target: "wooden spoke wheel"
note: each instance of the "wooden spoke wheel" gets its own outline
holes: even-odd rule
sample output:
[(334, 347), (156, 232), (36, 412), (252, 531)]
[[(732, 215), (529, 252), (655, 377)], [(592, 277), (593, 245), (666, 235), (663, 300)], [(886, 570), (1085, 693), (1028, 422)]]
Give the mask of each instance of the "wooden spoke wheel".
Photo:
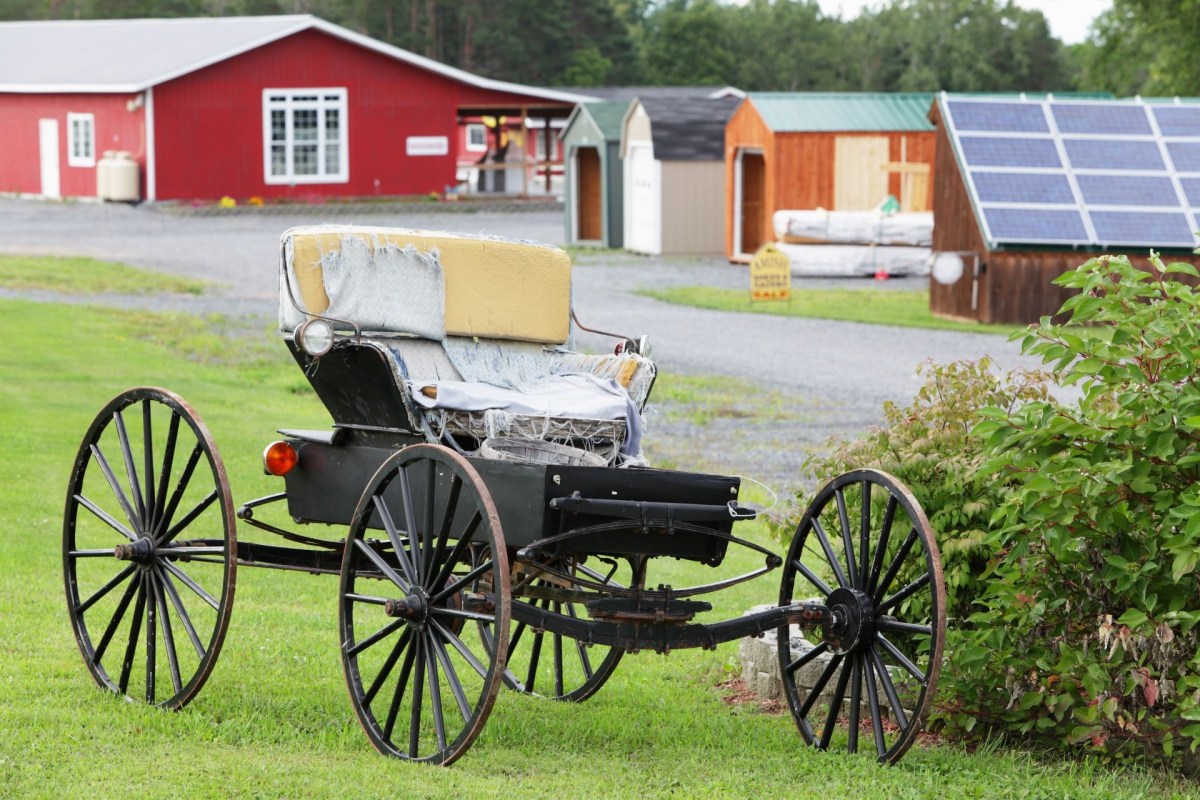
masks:
[(879, 761), (894, 764), (916, 739), (932, 702), (940, 669), (946, 627), (945, 592), (939, 553), (927, 517), (906, 487), (888, 473), (860, 469), (832, 479), (818, 493), (797, 527), (784, 567), (779, 604), (813, 601), (825, 604), (834, 614), (835, 622), (816, 633), (822, 637), (809, 649), (789, 639), (787, 627), (779, 630), (779, 658), (786, 697), (804, 741), (819, 748), (842, 747), (857, 753), (862, 736), (872, 742)]
[(228, 624), (234, 593), (237, 556), (234, 511), (225, 470), (207, 429), (193, 410), (179, 396), (159, 388), (135, 388), (116, 396), (93, 421), (76, 456), (67, 492), (63, 534), (63, 562), (68, 612), (84, 660), (97, 683), (113, 692), (167, 708), (180, 709), (199, 692), (217, 660)]
[[(464, 753), (482, 730), (502, 683), (510, 620), (509, 567), (500, 522), (488, 489), (468, 461), (445, 447), (423, 444), (405, 448), (387, 460), (367, 485), (353, 517), (344, 553), (339, 594), (342, 661), (354, 709), (371, 742), (382, 753), (408, 760), (449, 764)], [(477, 636), (460, 636), (469, 621), (490, 626), (497, 647), (487, 648)]]
[[(624, 653), (620, 648), (603, 646), (589, 647), (585, 643), (549, 630), (536, 630), (519, 621), (513, 628), (508, 647), (506, 684), (519, 691), (558, 700), (581, 702), (595, 694), (614, 672)], [(550, 573), (538, 573), (536, 566), (523, 564), (511, 579), (513, 602), (524, 602), (549, 612), (584, 619), (589, 618), (586, 606), (566, 596), (573, 588), (570, 583)], [(637, 585), (642, 571), (625, 559), (611, 561), (594, 557), (581, 561), (571, 557), (564, 557), (551, 564), (557, 572), (620, 588)], [(491, 649), (493, 638), (490, 626), (481, 624), (480, 631), (487, 647)]]

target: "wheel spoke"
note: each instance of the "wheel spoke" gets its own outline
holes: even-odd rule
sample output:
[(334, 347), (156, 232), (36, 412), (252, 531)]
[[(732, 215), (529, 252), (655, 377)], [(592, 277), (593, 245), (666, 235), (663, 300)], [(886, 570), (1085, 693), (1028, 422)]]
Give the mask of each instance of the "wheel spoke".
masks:
[(122, 411), (118, 410), (113, 414), (123, 460), (125, 465), (131, 493), (138, 513), (137, 520), (140, 526), (144, 526), (146, 519), (146, 510), (127, 432), (124, 422)]
[[(160, 502), (165, 499), (173, 465), (174, 456), (181, 416), (172, 408), (168, 431), (167, 440), (165, 445), (156, 498)], [(151, 521), (151, 530), (157, 531), (162, 521), (162, 515), (163, 509), (156, 504), (154, 513), (154, 517)]]
[(899, 726), (903, 729), (908, 727), (908, 720), (897, 693), (889, 672), (875, 648), (872, 645), (869, 649), (870, 655), (870, 662), (873, 666), (880, 682), (883, 687), (889, 704), (892, 708)]
[(172, 626), (169, 617), (166, 603), (165, 592), (159, 588), (155, 593), (165, 653), (167, 655), (174, 692), (178, 695), (182, 690), (183, 686), (176, 648), (174, 642)]
[(403, 619), (396, 619), (391, 622), (370, 636), (360, 641), (356, 644), (345, 651), (349, 655), (353, 656), (372, 646), (407, 624), (407, 620)]
[(880, 643), (896, 661), (900, 667), (901, 667), (916, 679), (923, 687), (927, 685), (927, 678), (925, 674), (892, 643), (885, 637), (881, 635), (877, 635), (877, 639)]
[(381, 495), (374, 495), (372, 501), (380, 517), (397, 558), (401, 570), (407, 578), (407, 585), (406, 592), (414, 585), (418, 583), (416, 574), (406, 552), (406, 548), (401, 540), (390, 511), (385, 504)]
[(86, 612), (93, 604), (104, 597), (114, 588), (130, 576), (136, 568), (136, 564), (130, 564), (122, 570), (88, 598), (86, 601), (76, 606), (75, 611), (79, 614)]
[[(217, 500), (218, 493), (215, 489), (194, 507), (159, 540), (157, 544), (161, 546), (169, 543), (174, 540), (181, 531), (185, 529)], [(219, 552), (224, 553), (223, 548)]]
[(430, 604), (437, 604), (452, 596), (473, 583), (479, 578), (493, 569), (494, 565), (492, 561), (488, 560), (477, 566), (453, 583), (443, 588), (430, 598)]
[(888, 501), (881, 526), (879, 540), (876, 547), (870, 572), (866, 586), (866, 593), (874, 594), (881, 572), (888, 547), (893, 523), (898, 506), (898, 498), (889, 494)]
[(813, 705), (820, 695), (831, 677), (837, 670), (843, 659), (843, 655), (835, 653), (811, 688), (799, 712), (801, 716), (806, 718)]
[(157, 604), (153, 576), (148, 572), (144, 583), (147, 595), (146, 610), (146, 703), (151, 704), (155, 703), (157, 636), (156, 630)]
[(801, 573), (806, 579), (822, 593), (822, 596), (827, 598), (833, 591), (824, 581), (798, 559), (793, 559), (791, 563), (795, 569)]
[(887, 750), (885, 741), (877, 687), (870, 663), (863, 655), (863, 676), (867, 687), (868, 701), (872, 722), (872, 726), (878, 757), (882, 760)]
[(923, 573), (920, 577), (912, 582), (890, 597), (876, 608), (876, 613), (881, 614), (887, 613), (891, 609), (923, 588), (929, 585), (931, 578), (930, 573)]
[(81, 494), (75, 494), (74, 499), (95, 516), (132, 542), (137, 540), (137, 535), (123, 525), (93, 502)]
[(495, 615), (478, 612), (468, 611), (450, 607), (436, 607), (430, 609), (430, 614), (439, 616), (459, 618), (478, 622), (491, 623), (495, 622)]
[(901, 622), (890, 618), (881, 618), (876, 620), (875, 625), (877, 630), (900, 633), (909, 633), (921, 635), (933, 635), (933, 626), (928, 624), (918, 624)]
[[(555, 680), (555, 696), (560, 697), (564, 695), (563, 676), (563, 646), (562, 635), (557, 632), (553, 634), (553, 660)], [(554, 613), (561, 613), (561, 604), (555, 601), (554, 606)]]
[(411, 646), (405, 647), (405, 655), (383, 730), (385, 739), (391, 739), (399, 709), (400, 703), (405, 693), (417, 650), (415, 643), (410, 641)]
[(424, 568), (420, 573), (421, 577), (427, 581), (432, 577), (433, 559), (434, 520), (437, 470), (436, 462), (430, 460), (427, 464), (427, 479), (426, 483), (424, 525), (420, 537), (422, 545), (422, 557), (424, 561)]
[(120, 694), (127, 694), (129, 681), (137, 646), (138, 638), (145, 607), (146, 594), (145, 579), (139, 582), (137, 598), (131, 620), (130, 633), (119, 679), (118, 687)]
[(428, 582), (434, 578), (433, 572), (442, 561), (446, 546), (452, 526), (462, 486), (462, 481), (457, 474), (452, 474), (449, 492), (436, 544), (431, 551), (431, 555), (424, 578)]
[(353, 544), (356, 549), (366, 556), (368, 560), (399, 588), (406, 593), (410, 591), (411, 587), (371, 546), (361, 539), (355, 539)]
[(452, 575), (454, 567), (460, 562), (475, 534), (478, 530), (483, 521), (482, 513), (477, 509), (468, 523), (442, 567), (434, 581), (429, 584), (430, 587), (437, 587), (445, 585)]
[(164, 589), (199, 658), (203, 659), (206, 655), (206, 650), (196, 630), (171, 578), (162, 567), (159, 567), (159, 578)]
[(420, 726), (423, 707), (423, 699), (424, 679), (426, 660), (424, 656), (424, 640), (420, 635), (414, 638), (414, 647), (416, 651), (415, 663), (416, 675), (414, 676), (410, 712), (409, 741), (409, 756), (417, 759), (419, 751)]
[(846, 572), (848, 576), (848, 584), (843, 584), (858, 589), (857, 574), (857, 566), (855, 560), (855, 548), (852, 538), (852, 534), (843, 489), (838, 489), (835, 493), (839, 524), (842, 537), (843, 548), (846, 565)]
[(345, 598), (357, 602), (366, 604), (383, 606), (388, 602), (388, 598), (370, 595), (365, 595), (357, 593), (346, 593)]
[(849, 583), (837, 558), (830, 541), (818, 519), (814, 516), (811, 520), (812, 530), (816, 533), (826, 559), (831, 568), (840, 587), (848, 587)]
[(907, 537), (898, 550), (886, 574), (876, 587), (872, 599), (878, 605), (886, 593), (895, 577), (901, 568), (907, 556), (918, 537), (917, 529), (913, 527)]
[(850, 697), (848, 741), (848, 752), (857, 753), (858, 737), (859, 733), (862, 681), (862, 659), (861, 654), (856, 652), (852, 656), (852, 673), (850, 691)]
[(386, 681), (401, 653), (405, 651), (411, 637), (411, 629), (405, 629), (398, 638), (387, 658), (381, 667), (380, 671), (363, 697), (363, 705), (369, 707), (378, 691)]
[(155, 505), (155, 480), (153, 450), (152, 417), (151, 399), (147, 398), (142, 401), (143, 444), (144, 457), (145, 485), (144, 519), (147, 528), (152, 528)]
[[(828, 650), (828, 644), (821, 642), (791, 662), (786, 667), (786, 672), (790, 675)], [(786, 637), (787, 634), (781, 634)]]
[[(594, 673), (590, 663), (590, 660), (585, 643), (579, 640), (575, 640), (575, 644), (581, 667), (585, 677), (585, 681), (590, 681), (593, 677)], [(568, 615), (572, 618), (578, 618), (573, 604), (568, 602), (567, 607)]]
[(128, 521), (133, 528), (138, 528), (140, 520), (124, 491), (103, 454), (98, 444), (92, 444), (90, 448), (92, 455), (111, 489), (127, 516)]
[(471, 714), (471, 709), (462, 685), (444, 644), (438, 636), (431, 636), (431, 641), (436, 656), (449, 685), (464, 723), (468, 722)]
[(842, 665), (830, 704), (825, 726), (819, 744), (820, 749), (828, 749), (831, 738), (844, 701), (847, 685), (853, 670), (851, 664), (847, 663)]
[(160, 542), (164, 539), (159, 535), (160, 531), (170, 526), (179, 503), (180, 503), (203, 451), (201, 444), (198, 442), (195, 446), (187, 461), (169, 501), (161, 516), (157, 521), (153, 532)]
[(428, 620), (445, 642), (448, 642), (481, 677), (486, 679), (488, 670), (466, 646), (458, 636), (434, 619)]
[(113, 548), (92, 548), (94, 549), (72, 550), (68, 551), (68, 555), (73, 558), (113, 558)]
[(437, 739), (439, 752), (447, 747), (446, 729), (441, 702), (440, 681), (435, 663), (435, 658), (428, 640), (423, 643), (423, 650), (425, 661), (425, 672), (427, 679), (430, 703), (433, 713), (435, 731)]
[(135, 593), (140, 589), (142, 578), (139, 574), (135, 580), (131, 581), (120, 601), (106, 629), (94, 651), (93, 661), (98, 664), (102, 659), (107, 647), (116, 631)]
[(871, 504), (872, 484), (868, 481), (864, 481), (860, 484), (862, 487), (859, 542), (860, 546), (858, 564), (859, 570), (855, 574), (856, 586), (861, 589), (866, 587), (868, 578), (869, 540), (871, 529)]
[(412, 558), (415, 577), (423, 574), (424, 555), (421, 551), (420, 542), (420, 535), (416, 522), (411, 489), (405, 467), (401, 466), (397, 472), (397, 478), (401, 489), (402, 501), (402, 508), (405, 520), (406, 532)]
[(174, 564), (169, 561), (160, 561), (161, 565), (180, 580), (190, 589), (215, 610), (220, 611), (220, 604), (206, 591), (189, 576), (181, 570)]

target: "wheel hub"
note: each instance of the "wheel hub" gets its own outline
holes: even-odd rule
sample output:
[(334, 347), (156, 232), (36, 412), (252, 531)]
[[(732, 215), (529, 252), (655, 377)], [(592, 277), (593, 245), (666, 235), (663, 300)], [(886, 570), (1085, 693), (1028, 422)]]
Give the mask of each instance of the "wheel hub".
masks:
[(874, 607), (870, 596), (856, 589), (840, 588), (830, 593), (827, 604), (834, 617), (834, 623), (825, 629), (824, 641), (835, 654), (846, 654), (854, 650), (870, 637), (874, 629)]
[(117, 545), (114, 549), (114, 555), (118, 560), (135, 562), (144, 566), (154, 563), (156, 552), (156, 547), (152, 537), (145, 536), (131, 543)]
[(428, 597), (421, 590), (415, 590), (402, 599), (388, 599), (384, 605), (385, 613), (390, 617), (404, 619), (417, 626), (423, 625), (429, 614)]

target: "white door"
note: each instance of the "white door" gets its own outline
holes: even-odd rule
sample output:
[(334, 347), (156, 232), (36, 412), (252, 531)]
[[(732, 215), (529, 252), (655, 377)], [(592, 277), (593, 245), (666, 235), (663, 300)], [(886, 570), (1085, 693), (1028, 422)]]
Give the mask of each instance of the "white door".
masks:
[(625, 227), (626, 249), (637, 253), (656, 254), (661, 253), (660, 206), (661, 201), (659, 173), (660, 164), (653, 159), (653, 149), (650, 143), (631, 144), (627, 156)]
[(46, 197), (56, 198), (61, 197), (59, 167), (59, 138), (58, 119), (39, 119), (39, 128), (40, 158), (41, 178), (41, 194)]

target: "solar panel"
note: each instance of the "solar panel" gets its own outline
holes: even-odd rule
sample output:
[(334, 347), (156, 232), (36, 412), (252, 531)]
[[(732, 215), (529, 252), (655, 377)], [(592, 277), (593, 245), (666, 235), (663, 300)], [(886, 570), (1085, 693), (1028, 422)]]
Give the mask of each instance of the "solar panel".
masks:
[(1047, 203), (1074, 204), (1074, 197), (1068, 180), (1065, 174), (1024, 173), (973, 171), (972, 176), (978, 197), (981, 202), (1030, 203), (1043, 204)]
[(1122, 105), (1088, 105), (1055, 103), (1050, 105), (1057, 126), (1060, 133), (1152, 135), (1153, 131), (1144, 109), (1140, 106)]
[(1083, 199), (1088, 205), (1107, 206), (1166, 207), (1179, 208), (1179, 200), (1170, 177), (1162, 176), (1083, 174), (1076, 178)]
[(1054, 141), (1048, 138), (1006, 138), (975, 136), (963, 136), (960, 140), (965, 163), (971, 167), (1011, 167), (1042, 168), (1062, 166)]
[(989, 245), (1193, 248), (1200, 242), (1195, 233), (1200, 227), (1200, 104), (1189, 105), (1110, 100), (996, 99), (942, 95), (943, 120), (963, 169), (963, 176)]
[(985, 208), (984, 215), (993, 239), (1008, 241), (1032, 241), (1065, 243), (1069, 244), (1090, 241), (1079, 210), (1060, 210), (997, 208)]
[(949, 106), (957, 131), (1003, 132), (1032, 132), (1049, 133), (1049, 126), (1042, 108), (1038, 105), (1014, 102), (979, 103), (975, 102), (950, 102)]
[(1152, 109), (1162, 136), (1200, 136), (1200, 107), (1194, 106), (1159, 106)]
[(1132, 245), (1193, 247), (1197, 242), (1187, 218), (1182, 212), (1167, 213), (1159, 212), (1105, 211), (1092, 211), (1091, 217), (1099, 242)]

